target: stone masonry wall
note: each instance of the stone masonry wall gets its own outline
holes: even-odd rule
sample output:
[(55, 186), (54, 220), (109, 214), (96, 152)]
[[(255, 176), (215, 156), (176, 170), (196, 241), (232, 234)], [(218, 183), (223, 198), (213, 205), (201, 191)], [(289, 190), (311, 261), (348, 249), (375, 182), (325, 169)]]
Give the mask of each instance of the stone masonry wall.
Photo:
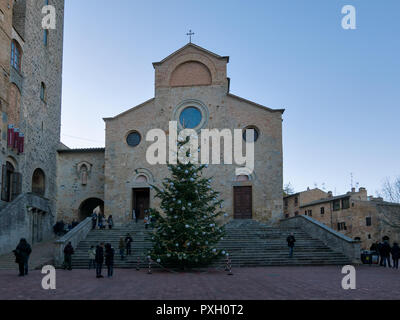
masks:
[[(90, 198), (96, 198), (104, 200), (104, 151), (80, 152), (71, 152), (67, 150), (58, 152), (58, 161), (57, 184), (58, 193), (57, 206), (57, 220), (63, 220), (70, 223), (73, 220), (79, 220), (79, 208), (82, 202)], [(79, 164), (84, 162), (89, 164), (89, 171), (86, 185), (82, 185), (81, 177), (78, 171)]]

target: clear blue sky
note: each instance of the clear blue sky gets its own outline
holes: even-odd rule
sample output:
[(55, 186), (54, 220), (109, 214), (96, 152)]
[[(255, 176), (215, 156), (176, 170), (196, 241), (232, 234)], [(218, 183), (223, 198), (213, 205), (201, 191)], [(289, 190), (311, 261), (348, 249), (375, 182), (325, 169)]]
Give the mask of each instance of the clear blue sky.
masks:
[[(325, 188), (342, 194), (350, 189), (350, 173), (354, 174), (354, 184), (358, 182), (372, 193), (380, 189), (384, 178), (400, 175), (400, 78), (400, 1), (356, 0), (295, 0), (230, 1), (188, 0), (149, 1), (117, 0), (67, 0), (65, 10), (65, 32), (63, 78), (62, 141), (70, 147), (89, 147), (104, 146), (104, 117), (113, 116), (154, 96), (154, 73), (152, 62), (159, 61), (188, 42), (186, 33), (190, 28), (196, 33), (193, 42), (220, 55), (229, 55), (228, 75), (231, 79), (231, 92), (272, 108), (285, 108), (283, 128), (284, 146), (284, 181), (292, 184), (297, 191), (325, 183)], [(347, 4), (354, 5), (357, 11), (357, 30), (344, 30), (341, 26), (341, 8)]]

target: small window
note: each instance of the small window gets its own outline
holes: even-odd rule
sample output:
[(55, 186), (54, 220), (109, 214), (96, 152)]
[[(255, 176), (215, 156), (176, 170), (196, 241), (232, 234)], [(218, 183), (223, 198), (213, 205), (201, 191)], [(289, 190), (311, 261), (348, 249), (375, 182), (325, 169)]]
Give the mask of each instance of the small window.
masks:
[(347, 230), (346, 223), (344, 222), (340, 222), (342, 223), (338, 223), (338, 231)]
[(289, 218), (289, 214), (285, 214), (285, 218)]
[(288, 207), (288, 201), (286, 198), (284, 201), (284, 206), (287, 207)]
[(48, 43), (48, 39), (49, 33), (48, 29), (44, 29), (43, 38), (43, 42), (45, 44), (43, 45), (47, 47)]
[(324, 215), (325, 211), (325, 208), (323, 207), (321, 207), (320, 210), (321, 215)]
[(45, 102), (46, 100), (46, 87), (44, 83), (42, 82), (41, 81), (40, 96), (41, 100)]
[(295, 213), (295, 216), (298, 216), (299, 212), (297, 210)]
[(308, 216), (310, 216), (311, 218), (312, 214), (312, 210), (308, 210)]
[(346, 209), (350, 208), (350, 205), (349, 198), (345, 198), (347, 199), (342, 199), (342, 209)]
[(17, 71), (21, 72), (21, 68), (22, 52), (21, 48), (18, 43), (14, 40), (13, 39), (11, 46), (11, 66), (15, 68)]
[(372, 225), (372, 221), (371, 217), (367, 217), (366, 220), (366, 226), (371, 226)]
[(337, 200), (333, 201), (333, 210), (336, 211), (340, 210), (340, 200)]
[(139, 133), (135, 131), (136, 132), (133, 132), (129, 133), (126, 139), (127, 144), (132, 147), (135, 147), (139, 145), (141, 141), (141, 137)]
[(298, 197), (295, 197), (295, 206), (298, 206)]
[(368, 239), (371, 239), (371, 235), (369, 233), (368, 235)]
[[(243, 129), (243, 137), (244, 141), (249, 142), (256, 142), (258, 140), (259, 136), (259, 132), (257, 128), (253, 126), (250, 126)], [(253, 130), (254, 132), (254, 140), (250, 139), (247, 138), (247, 134), (246, 130)]]

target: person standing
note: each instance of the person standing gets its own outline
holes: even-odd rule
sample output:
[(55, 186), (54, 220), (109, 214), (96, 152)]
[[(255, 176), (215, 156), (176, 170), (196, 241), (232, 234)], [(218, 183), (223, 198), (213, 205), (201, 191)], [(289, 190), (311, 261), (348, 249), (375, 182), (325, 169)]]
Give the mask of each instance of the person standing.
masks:
[(112, 229), (113, 225), (113, 219), (112, 215), (110, 215), (107, 220), (108, 226), (110, 230)]
[(149, 223), (149, 218), (147, 214), (144, 218), (145, 229), (148, 229)]
[(133, 208), (132, 215), (133, 213), (133, 217), (135, 220), (136, 225), (138, 222), (138, 218), (139, 218), (137, 213), (136, 212), (135, 208), (134, 210)]
[(72, 255), (74, 254), (74, 250), (72, 246), (71, 242), (68, 242), (68, 243), (64, 249), (64, 269), (72, 270)]
[(124, 240), (123, 237), (121, 237), (119, 243), (119, 253), (120, 251), (121, 260), (124, 260), (124, 257), (126, 245)]
[(96, 257), (96, 250), (94, 246), (91, 246), (89, 250), (88, 249), (89, 263), (89, 270), (91, 270), (91, 267), (96, 268), (95, 255)]
[(383, 265), (385, 268), (387, 263), (388, 265), (388, 267), (391, 268), (390, 258), (391, 248), (387, 240), (385, 240), (382, 245), (381, 250), (381, 254), (383, 261)]
[(96, 247), (96, 253), (95, 257), (96, 267), (96, 278), (103, 278), (102, 274), (101, 276), (102, 271), (102, 267), (104, 262), (104, 243), (102, 243)]
[(131, 254), (131, 244), (133, 241), (133, 240), (130, 234), (128, 233), (125, 239), (126, 246), (126, 250), (127, 256)]
[(292, 233), (287, 237), (287, 241), (289, 249), (289, 257), (292, 258), (293, 256), (294, 246), (296, 241), (293, 233)]
[(400, 248), (398, 244), (399, 243), (394, 243), (392, 248), (391, 249), (392, 258), (393, 262), (393, 268), (394, 268), (398, 269), (398, 265), (400, 257)]
[(381, 266), (383, 266), (383, 259), (384, 261), (382, 253), (383, 243), (381, 242), (380, 241), (377, 245), (377, 250), (379, 257), (379, 261), (380, 259), (379, 264)]
[(109, 279), (110, 278), (113, 276), (114, 256), (114, 250), (111, 245), (112, 244), (107, 243), (105, 247), (105, 263), (107, 267), (108, 273), (107, 275)]
[(97, 212), (93, 212), (91, 217), (92, 219), (92, 230), (96, 229), (97, 221), (98, 217), (96, 213)]
[(32, 251), (32, 249), (28, 242), (23, 238), (21, 238), (19, 243), (16, 248), (13, 252), (14, 252), (16, 259), (16, 263), (18, 263), (19, 267), (19, 276), (23, 276), (28, 275), (28, 267), (29, 257)]

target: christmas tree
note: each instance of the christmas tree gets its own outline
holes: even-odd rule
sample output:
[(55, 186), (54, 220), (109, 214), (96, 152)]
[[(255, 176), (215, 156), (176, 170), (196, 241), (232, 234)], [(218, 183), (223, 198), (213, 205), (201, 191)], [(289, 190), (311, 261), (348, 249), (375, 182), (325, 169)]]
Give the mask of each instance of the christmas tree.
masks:
[(222, 210), (223, 201), (219, 199), (219, 192), (213, 190), (211, 186), (211, 179), (202, 176), (202, 171), (209, 165), (195, 165), (190, 162), (186, 164), (180, 162), (176, 165), (167, 165), (171, 173), (171, 178), (167, 178), (162, 182), (163, 188), (152, 186), (156, 191), (156, 197), (161, 199), (160, 211), (155, 209), (150, 209), (151, 215), (154, 219), (153, 225), (154, 231), (152, 237), (153, 247), (148, 257), (162, 265), (185, 268), (206, 265), (219, 256), (229, 254), (224, 251), (217, 249), (216, 245), (224, 237), (224, 228), (216, 223), (216, 218), (222, 215), (227, 216)]

